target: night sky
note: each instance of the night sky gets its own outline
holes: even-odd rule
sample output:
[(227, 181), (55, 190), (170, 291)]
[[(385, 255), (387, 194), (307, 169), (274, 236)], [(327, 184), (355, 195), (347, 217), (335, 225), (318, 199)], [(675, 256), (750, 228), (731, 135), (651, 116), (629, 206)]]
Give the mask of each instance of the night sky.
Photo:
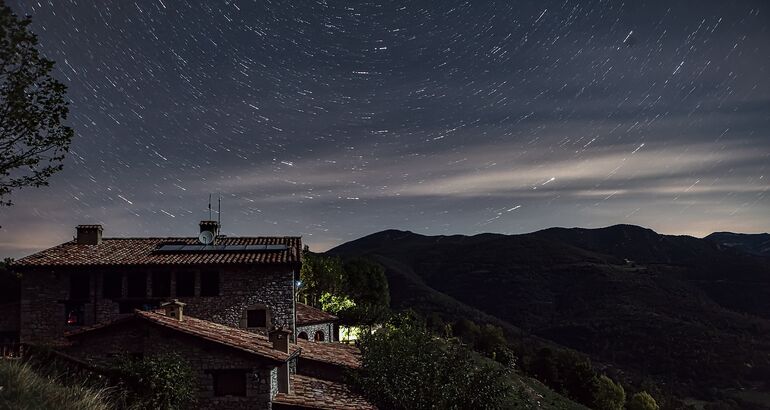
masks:
[(72, 238), (77, 223), (102, 223), (107, 236), (197, 236), (197, 221), (207, 218), (208, 193), (221, 194), (223, 233), (230, 235), (300, 235), (316, 251), (387, 228), (405, 229), (425, 234), (523, 233), (553, 226), (598, 227), (621, 223), (642, 225), (663, 233), (702, 236), (714, 231), (770, 232), (770, 4), (766, 1), (452, 1), (210, 1), (191, 3), (174, 0), (8, 1), (17, 14), (30, 14), (44, 54), (57, 62), (57, 77), (69, 86), (70, 124), (77, 132), (63, 171), (50, 180), (50, 187), (14, 192), (14, 207), (0, 209), (0, 256), (18, 257)]

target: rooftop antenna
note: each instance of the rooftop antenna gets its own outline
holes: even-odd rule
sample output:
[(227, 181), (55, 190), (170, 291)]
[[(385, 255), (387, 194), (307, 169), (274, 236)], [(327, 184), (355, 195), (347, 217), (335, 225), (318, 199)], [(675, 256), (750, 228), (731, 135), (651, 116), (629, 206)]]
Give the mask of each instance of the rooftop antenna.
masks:
[(218, 219), (217, 224), (221, 232), (221, 193), (219, 193), (218, 196)]
[(211, 216), (212, 211), (211, 202), (211, 194), (209, 194), (208, 208), (209, 214), (209, 218), (207, 219), (211, 220), (212, 218), (212, 214)]

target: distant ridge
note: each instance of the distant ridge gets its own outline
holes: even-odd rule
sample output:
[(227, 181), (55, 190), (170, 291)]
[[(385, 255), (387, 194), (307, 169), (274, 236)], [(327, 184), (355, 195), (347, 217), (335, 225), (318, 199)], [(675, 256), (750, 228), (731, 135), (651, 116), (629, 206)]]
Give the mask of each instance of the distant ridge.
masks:
[(520, 336), (548, 341), (587, 353), (598, 363), (637, 383), (649, 377), (682, 397), (707, 397), (715, 390), (738, 386), (770, 392), (770, 387), (756, 382), (770, 378), (770, 260), (766, 256), (768, 234), (754, 235), (716, 233), (702, 239), (689, 236), (661, 235), (650, 229), (632, 225), (618, 225), (601, 228), (552, 228), (521, 235), (490, 234), (429, 236), (392, 229), (372, 234), (331, 249), (328, 253), (344, 256), (366, 256), (379, 261), (386, 269), (394, 307), (439, 314), (449, 321), (464, 317), (503, 325), (510, 339), (527, 346)]
[(766, 233), (756, 234), (749, 234), (726, 232), (715, 232), (704, 238), (722, 247), (736, 249), (750, 254), (770, 257), (770, 234)]

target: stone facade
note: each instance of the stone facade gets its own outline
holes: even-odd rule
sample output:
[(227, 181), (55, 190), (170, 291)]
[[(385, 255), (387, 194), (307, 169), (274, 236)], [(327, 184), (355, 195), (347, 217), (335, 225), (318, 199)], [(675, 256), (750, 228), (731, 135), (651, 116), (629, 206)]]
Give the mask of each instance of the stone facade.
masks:
[[(96, 365), (108, 365), (114, 358), (116, 352), (149, 356), (155, 354), (173, 352), (182, 356), (198, 375), (199, 381), (198, 409), (270, 409), (272, 400), (277, 392), (277, 377), (275, 363), (261, 357), (194, 337), (139, 321), (130, 321), (125, 323), (113, 325), (108, 328), (89, 332), (87, 337), (75, 338), (76, 343), (67, 349), (67, 353)], [(215, 396), (214, 379), (216, 372), (236, 370), (246, 372), (246, 396)]]
[(319, 331), (323, 336), (322, 342), (334, 342), (334, 327), (332, 322), (325, 323), (321, 323), (305, 325), (301, 325), (296, 327), (296, 337), (301, 337), (301, 332), (308, 336), (307, 340), (313, 341), (316, 340), (315, 336)]
[[(176, 266), (149, 268), (104, 267), (99, 269), (89, 268), (62, 268), (54, 270), (32, 270), (24, 274), (22, 281), (20, 317), (21, 331), (20, 338), (23, 343), (46, 344), (60, 339), (65, 331), (79, 328), (67, 324), (67, 314), (75, 305), (82, 318), (82, 326), (105, 322), (121, 317), (137, 308), (144, 309), (156, 307), (162, 302), (175, 298), (187, 304), (186, 313), (195, 317), (235, 327), (245, 327), (245, 311), (252, 306), (263, 306), (267, 309), (270, 320), (269, 326), (282, 326), (294, 330), (294, 272), (292, 268), (284, 265), (219, 266), (194, 267)], [(201, 275), (213, 271), (218, 272), (218, 296), (203, 296), (201, 290)], [(195, 277), (194, 296), (180, 296), (176, 294), (177, 276), (191, 273)], [(128, 297), (128, 275), (145, 274), (146, 287), (143, 296)], [(170, 275), (170, 290), (166, 296), (155, 296), (152, 281), (154, 271)], [(88, 297), (76, 300), (70, 295), (71, 281), (74, 276), (88, 277)], [(121, 276), (121, 297), (104, 297), (105, 276)], [(267, 334), (267, 327), (247, 329), (256, 333)]]

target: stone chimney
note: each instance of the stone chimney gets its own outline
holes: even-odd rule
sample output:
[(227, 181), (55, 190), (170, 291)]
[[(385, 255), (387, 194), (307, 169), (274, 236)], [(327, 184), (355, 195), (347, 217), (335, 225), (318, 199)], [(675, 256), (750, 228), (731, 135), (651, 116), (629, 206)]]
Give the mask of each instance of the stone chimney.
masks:
[(82, 245), (99, 245), (102, 240), (102, 235), (103, 229), (101, 225), (79, 225), (75, 228), (77, 233), (76, 240), (77, 244)]
[[(274, 349), (282, 352), (288, 354), (289, 352), (290, 341), (292, 332), (289, 330), (282, 327), (277, 327), (268, 332), (269, 339), (272, 343)], [(277, 368), (278, 393), (291, 394), (290, 377), (290, 371), (288, 361)]]
[(213, 233), (215, 237), (220, 234), (219, 233), (219, 224), (217, 221), (213, 220), (202, 220), (199, 224), (200, 232), (209, 231)]
[(282, 327), (277, 327), (269, 331), (268, 334), (269, 339), (273, 346), (273, 349), (288, 354), (291, 336), (291, 331)]
[(184, 307), (186, 304), (175, 299), (172, 301), (161, 304), (161, 308), (166, 316), (171, 317), (179, 321), (182, 321), (184, 317), (183, 314)]

